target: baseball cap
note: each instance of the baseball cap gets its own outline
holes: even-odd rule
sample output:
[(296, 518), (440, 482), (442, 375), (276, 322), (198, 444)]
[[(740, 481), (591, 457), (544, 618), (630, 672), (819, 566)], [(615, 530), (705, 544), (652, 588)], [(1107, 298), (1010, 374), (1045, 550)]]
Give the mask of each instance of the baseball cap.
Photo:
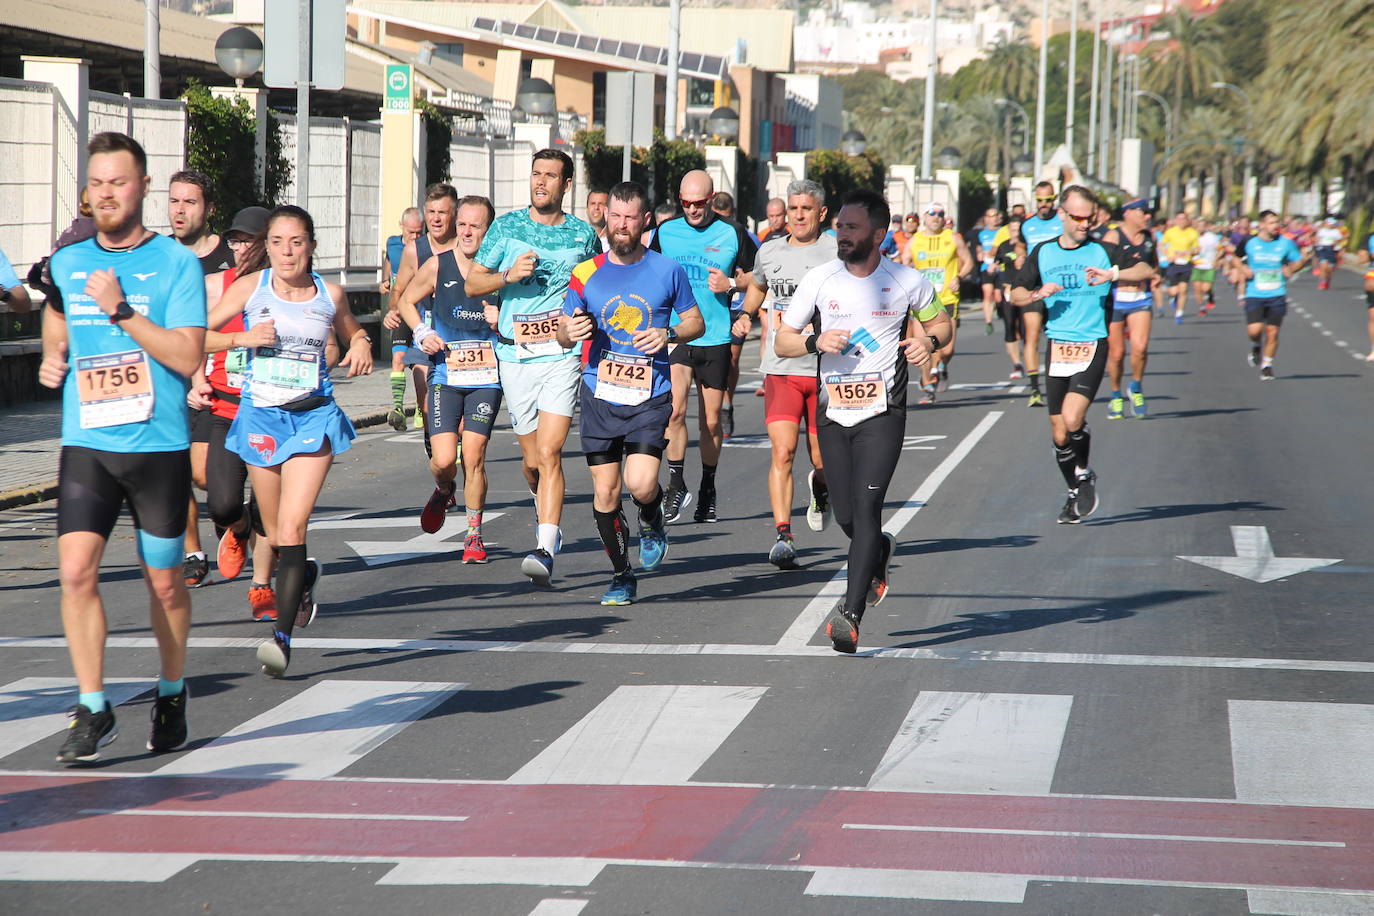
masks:
[(270, 211), (263, 207), (257, 206), (251, 206), (242, 209), (236, 213), (230, 227), (226, 230), (226, 234), (237, 232), (252, 236), (265, 234)]

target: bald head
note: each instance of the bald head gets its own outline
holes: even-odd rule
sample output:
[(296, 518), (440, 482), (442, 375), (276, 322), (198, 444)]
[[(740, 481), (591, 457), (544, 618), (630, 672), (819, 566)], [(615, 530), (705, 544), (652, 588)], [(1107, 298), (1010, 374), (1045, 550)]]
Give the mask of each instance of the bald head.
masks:
[(714, 215), (710, 207), (710, 202), (714, 192), (713, 182), (709, 174), (703, 170), (692, 170), (683, 175), (679, 187), (679, 198), (682, 205), (684, 218), (690, 225), (701, 226), (710, 221)]

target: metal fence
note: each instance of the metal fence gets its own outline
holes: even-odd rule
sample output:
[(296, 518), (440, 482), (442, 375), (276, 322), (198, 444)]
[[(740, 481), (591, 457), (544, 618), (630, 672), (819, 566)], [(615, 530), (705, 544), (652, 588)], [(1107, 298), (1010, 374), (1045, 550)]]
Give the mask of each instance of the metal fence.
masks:
[(153, 100), (93, 91), (89, 94), (88, 117), (89, 136), (106, 131), (116, 131), (130, 136), (139, 142), (147, 154), (150, 191), (144, 205), (144, 224), (158, 233), (170, 232), (168, 213), (168, 186), (171, 175), (184, 168), (187, 124), (186, 106), (182, 100)]

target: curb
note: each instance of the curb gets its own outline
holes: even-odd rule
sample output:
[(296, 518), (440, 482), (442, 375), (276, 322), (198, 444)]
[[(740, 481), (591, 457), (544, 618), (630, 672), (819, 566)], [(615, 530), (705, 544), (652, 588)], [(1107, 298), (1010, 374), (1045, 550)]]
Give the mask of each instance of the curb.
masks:
[[(56, 498), (58, 491), (58, 481), (53, 481), (0, 492), (0, 511), (48, 501)], [(386, 423), (388, 410), (380, 409), (349, 417), (355, 428), (365, 428)]]

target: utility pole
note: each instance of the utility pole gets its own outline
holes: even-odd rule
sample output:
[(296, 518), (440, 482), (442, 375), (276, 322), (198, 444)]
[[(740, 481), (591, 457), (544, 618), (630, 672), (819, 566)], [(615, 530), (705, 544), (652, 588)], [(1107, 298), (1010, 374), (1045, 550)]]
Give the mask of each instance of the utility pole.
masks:
[(930, 0), (929, 45), (929, 57), (925, 90), (924, 118), (922, 140), (922, 167), (921, 174), (923, 179), (933, 178), (932, 165), (933, 125), (935, 114), (935, 102), (936, 82), (938, 74), (938, 59), (936, 46), (937, 32), (938, 0)]
[(300, 53), (297, 86), (297, 148), (296, 177), (297, 205), (304, 209), (309, 210), (309, 174), (310, 158), (309, 151), (310, 93), (312, 70), (312, 39), (313, 35), (312, 0), (298, 0)]
[(1074, 158), (1075, 95), (1076, 97), (1076, 46), (1077, 40), (1078, 0), (1073, 0), (1071, 7), (1070, 36), (1068, 71), (1067, 104), (1065, 134), (1065, 141), (1070, 158)]
[(1097, 0), (1094, 34), (1090, 105), (1088, 152), (1088, 173), (1097, 177), (1097, 146), (1100, 64), (1101, 28), (1101, 14), (1102, 0)]
[(145, 44), (144, 67), (144, 97), (150, 99), (160, 99), (160, 11), (159, 0), (145, 0)]
[(1050, 27), (1049, 18), (1049, 0), (1042, 0), (1041, 35), (1036, 113), (1036, 122), (1034, 168), (1033, 178), (1038, 182), (1044, 160), (1044, 126), (1049, 34)]
[(669, 141), (677, 139), (677, 128), (676, 119), (678, 106), (679, 54), (681, 7), (681, 0), (670, 0), (668, 56), (668, 66), (666, 79), (664, 136)]

